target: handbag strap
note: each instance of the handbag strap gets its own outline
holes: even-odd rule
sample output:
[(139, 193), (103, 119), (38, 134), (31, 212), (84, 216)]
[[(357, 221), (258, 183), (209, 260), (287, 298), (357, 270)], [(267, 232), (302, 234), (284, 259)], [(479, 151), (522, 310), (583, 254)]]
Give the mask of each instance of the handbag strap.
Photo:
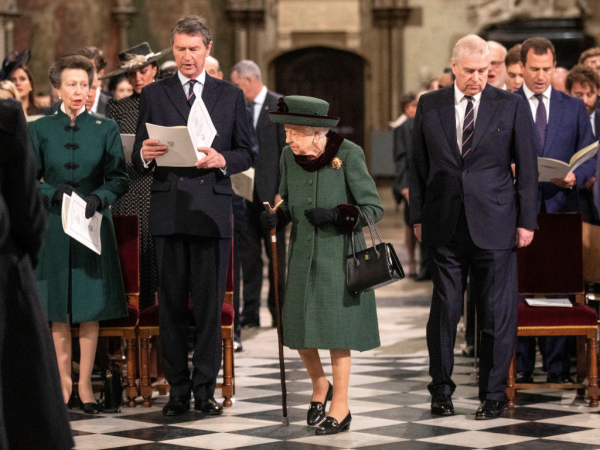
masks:
[[(374, 230), (381, 244), (383, 244), (382, 240), (380, 236), (372, 218), (368, 212), (362, 206), (356, 205), (359, 210), (360, 214), (364, 216), (368, 226), (373, 247), (378, 260), (380, 257), (380, 253), (377, 249), (373, 231)], [(352, 247), (353, 255), (355, 262), (356, 266), (358, 267), (360, 263), (356, 256), (355, 241), (355, 233), (358, 234), (358, 231), (352, 230)]]

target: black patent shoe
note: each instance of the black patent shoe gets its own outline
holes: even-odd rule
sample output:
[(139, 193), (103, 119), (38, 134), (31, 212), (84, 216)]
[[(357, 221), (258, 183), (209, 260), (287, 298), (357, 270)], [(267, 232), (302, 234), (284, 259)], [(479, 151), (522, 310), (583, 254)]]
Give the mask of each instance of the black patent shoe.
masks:
[(339, 423), (335, 418), (328, 416), (325, 419), (316, 429), (316, 435), (326, 435), (337, 434), (344, 431), (349, 431), (351, 421), (352, 419), (350, 411), (347, 416)]
[(330, 382), (329, 385), (325, 401), (324, 403), (318, 402), (311, 402), (309, 409), (307, 413), (307, 423), (310, 427), (316, 425), (322, 421), (326, 416), (326, 410), (327, 402), (331, 401), (333, 393), (333, 388)]
[(450, 395), (442, 394), (437, 394), (433, 396), (431, 404), (431, 413), (435, 415), (448, 416), (454, 414), (454, 410), (452, 400)]
[(498, 418), (501, 416), (506, 404), (505, 402), (496, 401), (492, 400), (484, 400), (478, 409), (475, 415), (475, 420), (486, 420)]
[(92, 402), (88, 403), (83, 403), (82, 405), (82, 409), (84, 413), (93, 415), (101, 413), (103, 410), (102, 406), (95, 402)]
[(213, 397), (202, 402), (195, 403), (194, 410), (200, 411), (205, 414), (210, 415), (219, 415), (223, 414), (223, 408)]
[(549, 373), (547, 376), (547, 383), (562, 384), (573, 384), (573, 380), (569, 374), (556, 373), (552, 374)]
[(533, 383), (533, 374), (530, 372), (517, 372), (516, 377), (516, 381), (514, 381), (518, 384), (526, 384)]
[(175, 396), (170, 398), (169, 402), (163, 407), (163, 416), (178, 416), (183, 414), (190, 409), (190, 403), (189, 399), (186, 399), (182, 397)]

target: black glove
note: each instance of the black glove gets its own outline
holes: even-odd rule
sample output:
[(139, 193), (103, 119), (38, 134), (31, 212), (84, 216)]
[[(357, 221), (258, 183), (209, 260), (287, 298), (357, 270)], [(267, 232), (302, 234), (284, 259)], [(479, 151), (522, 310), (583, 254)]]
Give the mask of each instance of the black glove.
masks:
[(308, 219), (311, 224), (316, 227), (326, 224), (331, 223), (335, 225), (338, 225), (340, 221), (338, 209), (336, 208), (314, 208), (312, 209), (305, 210), (305, 215)]
[(83, 200), (87, 203), (85, 215), (86, 219), (88, 219), (92, 217), (98, 210), (100, 208), (101, 202), (100, 198), (97, 196), (92, 194), (92, 195), (83, 198)]
[(59, 186), (55, 192), (52, 198), (52, 203), (55, 205), (62, 206), (63, 194), (65, 194), (69, 196), (74, 192), (74, 190), (72, 186), (67, 184), (62, 184), (64, 185)]
[(264, 210), (261, 214), (260, 219), (262, 225), (265, 229), (269, 230), (273, 229), (277, 227), (279, 221), (278, 217), (276, 213), (269, 213), (265, 211)]

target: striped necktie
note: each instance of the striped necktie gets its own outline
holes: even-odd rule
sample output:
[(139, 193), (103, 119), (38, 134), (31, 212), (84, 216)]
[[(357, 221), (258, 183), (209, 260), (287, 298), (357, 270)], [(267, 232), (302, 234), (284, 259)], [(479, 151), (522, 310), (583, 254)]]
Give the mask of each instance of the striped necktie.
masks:
[(190, 79), (188, 83), (189, 85), (189, 92), (188, 96), (187, 101), (190, 106), (192, 106), (195, 100), (196, 96), (194, 90), (194, 85), (199, 82), (195, 79)]
[(473, 104), (471, 95), (463, 97), (468, 101), (464, 119), (463, 124), (462, 147), (462, 156), (463, 158), (468, 154), (471, 149), (472, 143), (472, 138), (474, 131), (474, 111)]

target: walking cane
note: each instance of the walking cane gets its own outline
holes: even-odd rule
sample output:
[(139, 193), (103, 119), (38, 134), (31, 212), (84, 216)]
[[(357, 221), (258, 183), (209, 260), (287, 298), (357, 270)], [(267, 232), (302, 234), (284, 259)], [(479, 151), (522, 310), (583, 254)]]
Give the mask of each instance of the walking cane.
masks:
[[(282, 393), (282, 409), (283, 413), (282, 426), (289, 426), (289, 420), (287, 414), (287, 393), (285, 377), (285, 368), (283, 348), (282, 314), (280, 296), (278, 284), (278, 276), (277, 245), (276, 228), (270, 229), (271, 241), (271, 250), (273, 270), (275, 297), (277, 317), (276, 327), (277, 327), (279, 354), (280, 374)], [(276, 212), (279, 207), (283, 202), (283, 199), (272, 208), (269, 202), (263, 202), (266, 211), (271, 214)]]

